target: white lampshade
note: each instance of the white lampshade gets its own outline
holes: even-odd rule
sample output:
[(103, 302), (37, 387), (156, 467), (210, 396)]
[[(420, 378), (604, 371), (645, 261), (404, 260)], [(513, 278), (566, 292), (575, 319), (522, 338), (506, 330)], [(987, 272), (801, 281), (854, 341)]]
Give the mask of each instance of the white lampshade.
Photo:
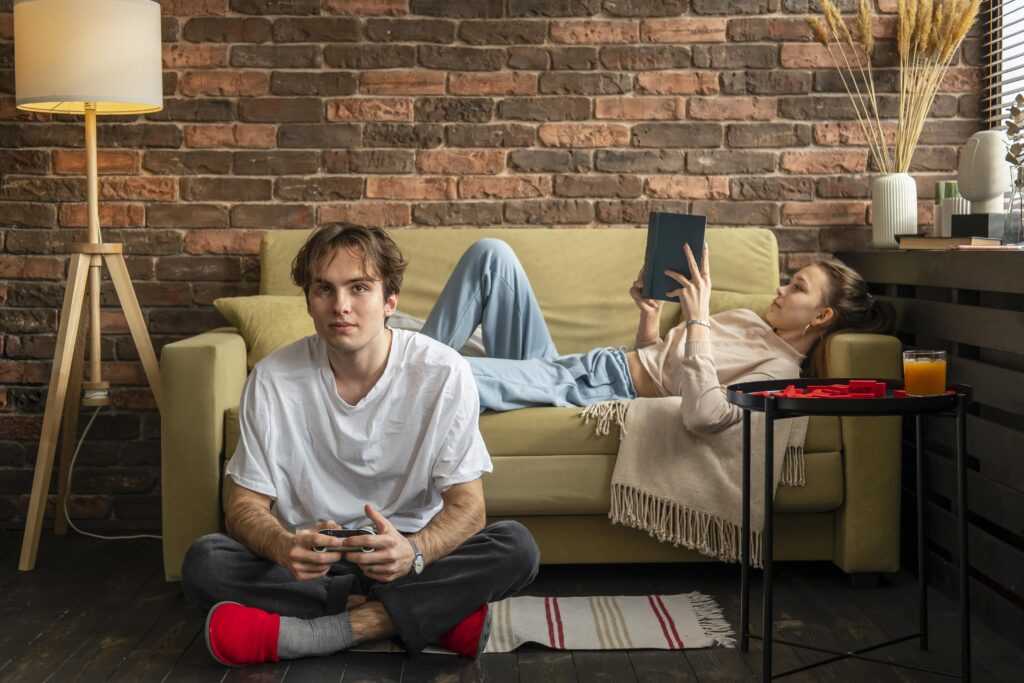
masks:
[(160, 4), (152, 0), (15, 0), (14, 13), (16, 104), (18, 109), (38, 112), (80, 114), (85, 112), (86, 104), (95, 105), (97, 114), (143, 114), (162, 110), (162, 57)]

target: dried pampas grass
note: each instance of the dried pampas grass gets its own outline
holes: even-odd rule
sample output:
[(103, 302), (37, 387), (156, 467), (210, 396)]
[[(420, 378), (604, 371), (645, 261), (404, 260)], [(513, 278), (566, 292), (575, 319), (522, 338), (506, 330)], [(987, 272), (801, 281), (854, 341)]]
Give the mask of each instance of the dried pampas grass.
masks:
[(892, 154), (886, 141), (879, 112), (871, 62), (875, 44), (872, 28), (873, 9), (870, 0), (860, 0), (852, 32), (832, 0), (821, 0), (823, 19), (814, 17), (807, 20), (816, 41), (826, 47), (839, 73), (877, 166), (885, 173), (906, 172), (938, 89), (952, 59), (978, 14), (980, 0), (898, 0), (898, 28), (896, 42), (900, 68), (899, 87), (899, 107), (894, 148)]

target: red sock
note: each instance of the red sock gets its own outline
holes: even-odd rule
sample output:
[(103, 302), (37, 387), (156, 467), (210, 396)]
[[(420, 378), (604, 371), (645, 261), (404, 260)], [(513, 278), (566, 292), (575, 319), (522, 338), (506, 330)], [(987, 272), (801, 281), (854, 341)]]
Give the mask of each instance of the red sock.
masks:
[(236, 667), (245, 665), (279, 661), (277, 650), (280, 622), (280, 616), (254, 607), (247, 607), (235, 602), (220, 602), (211, 609), (206, 621), (205, 636), (208, 649), (213, 658), (222, 664)]
[(485, 648), (490, 630), (490, 617), (488, 605), (485, 603), (440, 637), (439, 644), (446, 649), (453, 651), (462, 656), (473, 659), (479, 656)]

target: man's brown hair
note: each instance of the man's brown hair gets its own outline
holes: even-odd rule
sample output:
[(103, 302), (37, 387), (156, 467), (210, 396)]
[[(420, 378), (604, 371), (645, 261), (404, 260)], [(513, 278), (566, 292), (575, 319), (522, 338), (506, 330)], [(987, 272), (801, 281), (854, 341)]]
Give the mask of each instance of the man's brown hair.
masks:
[[(302, 288), (307, 298), (317, 270), (323, 260), (339, 249), (345, 249), (362, 255), (364, 273), (369, 275), (374, 272), (382, 280), (385, 299), (400, 291), (407, 262), (393, 239), (382, 228), (358, 226), (347, 224), (334, 224), (320, 228), (312, 233), (300, 249), (292, 263), (292, 278), (294, 283)], [(372, 272), (368, 265), (373, 265)]]

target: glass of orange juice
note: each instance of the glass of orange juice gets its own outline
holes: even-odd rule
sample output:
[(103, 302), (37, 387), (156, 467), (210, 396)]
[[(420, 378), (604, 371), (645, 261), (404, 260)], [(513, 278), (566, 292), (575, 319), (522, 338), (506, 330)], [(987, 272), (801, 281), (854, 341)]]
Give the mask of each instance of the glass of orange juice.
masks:
[(919, 396), (937, 395), (946, 392), (946, 375), (947, 365), (946, 352), (937, 350), (905, 350), (903, 356), (904, 388), (908, 395)]

